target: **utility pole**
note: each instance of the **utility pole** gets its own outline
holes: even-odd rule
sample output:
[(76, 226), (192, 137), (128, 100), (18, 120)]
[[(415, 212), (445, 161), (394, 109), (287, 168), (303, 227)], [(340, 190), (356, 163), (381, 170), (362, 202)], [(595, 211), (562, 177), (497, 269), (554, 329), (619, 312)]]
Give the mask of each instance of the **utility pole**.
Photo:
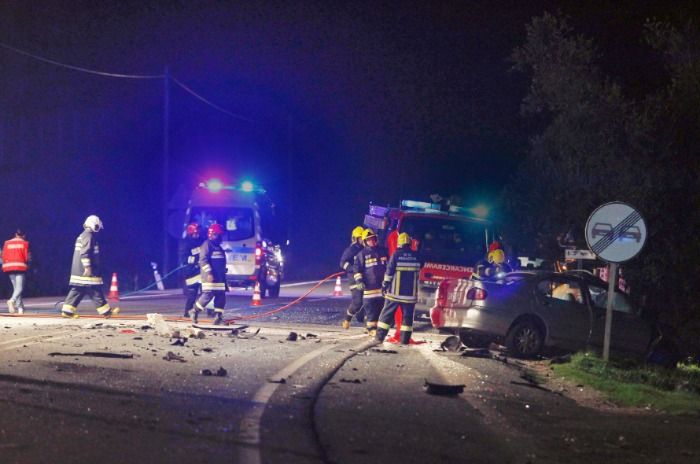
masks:
[(168, 221), (168, 198), (169, 176), (169, 160), (170, 156), (169, 149), (170, 102), (170, 78), (168, 65), (166, 66), (164, 72), (163, 105), (163, 149), (162, 172), (162, 200), (163, 222), (163, 267), (162, 269), (163, 275), (167, 274), (169, 267), (169, 248), (168, 244), (169, 240), (167, 229)]

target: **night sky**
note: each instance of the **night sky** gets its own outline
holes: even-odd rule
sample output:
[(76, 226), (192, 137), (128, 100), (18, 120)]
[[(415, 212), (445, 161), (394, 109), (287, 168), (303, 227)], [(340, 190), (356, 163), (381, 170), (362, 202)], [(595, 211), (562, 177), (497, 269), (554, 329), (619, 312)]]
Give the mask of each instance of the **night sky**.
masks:
[[(693, 2), (618, 1), (614, 2), (373, 2), (267, 2), (5, 1), (0, 4), (0, 42), (61, 63), (119, 74), (158, 75), (167, 70), (180, 82), (235, 116), (216, 111), (171, 82), (169, 198), (179, 186), (188, 188), (214, 174), (232, 180), (250, 178), (266, 186), (281, 213), (289, 213), (289, 276), (319, 277), (335, 272), (338, 258), (353, 226), (359, 224), (369, 202), (397, 204), (401, 198), (424, 199), (429, 193), (460, 194), (468, 201), (494, 201), (527, 150), (527, 140), (538, 128), (518, 115), (527, 84), (526, 77), (510, 71), (509, 54), (524, 41), (526, 22), (545, 11), (568, 13), (576, 30), (594, 38), (602, 53), (601, 66), (635, 96), (644, 94), (663, 80), (650, 70), (648, 50), (640, 42), (645, 17), (675, 18)], [(163, 80), (106, 78), (47, 64), (0, 48), (0, 234), (9, 238), (16, 227), (26, 228), (37, 260), (32, 291), (63, 291), (67, 285), (73, 242), (87, 214), (100, 214), (105, 224), (103, 238), (107, 273), (117, 271), (129, 286), (137, 273), (145, 284), (151, 261), (163, 262)]]

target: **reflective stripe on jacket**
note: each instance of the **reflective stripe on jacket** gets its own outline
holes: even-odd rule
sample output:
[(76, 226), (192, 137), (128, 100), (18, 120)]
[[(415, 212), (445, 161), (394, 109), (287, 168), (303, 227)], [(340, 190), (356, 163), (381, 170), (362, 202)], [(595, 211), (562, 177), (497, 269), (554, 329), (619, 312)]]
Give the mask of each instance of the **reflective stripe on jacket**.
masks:
[(417, 284), (421, 265), (417, 256), (409, 247), (403, 247), (398, 249), (392, 256), (389, 262), (384, 280), (390, 283), (389, 289), (384, 297), (390, 300), (408, 303), (417, 303), (418, 288)]
[(16, 237), (5, 242), (2, 251), (2, 270), (5, 272), (26, 272), (28, 269), (28, 263), (30, 258), (29, 251), (29, 242), (19, 237)]
[[(99, 245), (95, 234), (89, 229), (85, 229), (77, 238), (74, 247), (74, 251), (72, 260), (71, 273), (69, 284), (77, 286), (87, 286), (102, 285), (103, 281), (100, 275)], [(87, 267), (91, 269), (91, 276), (85, 276), (84, 274)]]

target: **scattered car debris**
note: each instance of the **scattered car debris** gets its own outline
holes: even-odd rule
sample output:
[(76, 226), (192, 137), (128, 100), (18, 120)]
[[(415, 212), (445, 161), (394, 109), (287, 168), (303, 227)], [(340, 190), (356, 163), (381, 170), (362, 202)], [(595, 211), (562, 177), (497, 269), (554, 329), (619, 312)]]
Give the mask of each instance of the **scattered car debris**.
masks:
[(427, 394), (440, 395), (457, 395), (463, 393), (465, 385), (463, 384), (447, 384), (442, 382), (430, 381), (425, 378), (425, 385)]
[(179, 331), (171, 328), (162, 315), (158, 313), (150, 313), (146, 315), (148, 323), (154, 327), (157, 334), (164, 337), (171, 338), (175, 338), (179, 337)]
[[(254, 337), (259, 333), (261, 329), (259, 327), (255, 332), (251, 334), (241, 335), (240, 332), (238, 333), (237, 337), (243, 339), (249, 339)], [(260, 339), (266, 340), (266, 338), (264, 337), (260, 337)]]
[(210, 353), (214, 351), (214, 349), (210, 347), (206, 347), (202, 349), (202, 351)]
[(394, 350), (385, 349), (373, 348), (370, 350), (373, 352), (387, 354), (398, 354), (398, 351)]
[(215, 371), (214, 372), (209, 369), (204, 369), (200, 371), (201, 375), (206, 376), (216, 376), (223, 377), (227, 376), (227, 370), (222, 367), (218, 367), (220, 368)]
[(143, 337), (137, 336), (138, 337), (133, 337), (133, 340), (143, 340)]
[(194, 327), (190, 327), (182, 330), (180, 332), (181, 337), (202, 339), (206, 337), (205, 333), (202, 329)]
[(183, 346), (186, 344), (187, 338), (177, 338), (172, 344), (171, 342), (171, 346)]
[(281, 377), (282, 378), (273, 379), (275, 378), (268, 378), (268, 382), (273, 383), (277, 383), (284, 384), (286, 383), (286, 379)]
[(349, 379), (341, 378), (339, 381), (339, 382), (344, 383), (349, 383), (360, 384), (363, 382), (359, 379)]
[(119, 332), (123, 334), (133, 334), (138, 333), (134, 330), (132, 329), (121, 329)]
[(94, 329), (102, 327), (105, 324), (101, 322), (97, 322), (99, 323), (89, 323), (82, 326), (83, 329)]
[(293, 332), (290, 332), (286, 339), (288, 341), (297, 341), (298, 335), (297, 333), (292, 331)]
[(455, 352), (459, 351), (462, 346), (461, 339), (457, 336), (453, 335), (448, 337), (441, 343), (440, 347), (442, 351), (446, 351)]
[(462, 350), (461, 356), (468, 357), (483, 358), (487, 358), (487, 359), (492, 357), (491, 352), (486, 348), (469, 348)]
[(236, 330), (243, 331), (249, 326), (245, 325), (223, 325), (201, 324), (193, 324), (191, 327), (203, 330), (218, 331), (227, 331)]
[(181, 356), (172, 352), (173, 351), (168, 351), (166, 355), (166, 356), (163, 357), (164, 360), (169, 361), (173, 361), (186, 362), (186, 360)]
[(312, 339), (318, 338), (318, 335), (311, 333), (307, 333), (305, 338)]
[(126, 359), (130, 359), (134, 357), (134, 355), (130, 353), (122, 353), (100, 352), (94, 352), (72, 353), (53, 352), (48, 354), (50, 356), (71, 356), (98, 357), (109, 358)]

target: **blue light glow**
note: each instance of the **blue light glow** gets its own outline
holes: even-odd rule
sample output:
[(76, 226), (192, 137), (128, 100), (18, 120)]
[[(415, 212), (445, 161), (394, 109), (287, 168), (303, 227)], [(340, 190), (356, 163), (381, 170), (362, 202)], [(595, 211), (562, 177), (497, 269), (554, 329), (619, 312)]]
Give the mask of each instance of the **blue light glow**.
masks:
[(245, 181), (241, 183), (241, 190), (245, 192), (251, 192), (253, 191), (255, 187), (253, 183), (249, 181)]
[(481, 204), (469, 209), (471, 213), (480, 218), (486, 218), (489, 214), (489, 208)]

